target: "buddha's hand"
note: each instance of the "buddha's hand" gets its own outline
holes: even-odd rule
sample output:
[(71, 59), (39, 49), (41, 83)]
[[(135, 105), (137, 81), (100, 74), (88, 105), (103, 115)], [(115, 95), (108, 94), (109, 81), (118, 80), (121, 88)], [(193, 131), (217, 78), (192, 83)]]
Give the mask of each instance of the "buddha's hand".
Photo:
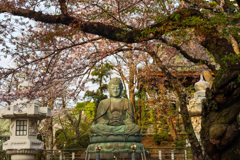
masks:
[(108, 122), (108, 125), (112, 126), (116, 126), (125, 125), (124, 122), (117, 120), (112, 120)]

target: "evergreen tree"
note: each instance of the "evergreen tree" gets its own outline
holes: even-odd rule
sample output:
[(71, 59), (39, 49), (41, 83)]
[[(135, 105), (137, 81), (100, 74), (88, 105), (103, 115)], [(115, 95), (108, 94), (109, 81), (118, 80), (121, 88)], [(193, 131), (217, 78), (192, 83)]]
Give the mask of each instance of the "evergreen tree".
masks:
[(100, 102), (100, 101), (107, 98), (107, 95), (103, 94), (107, 91), (107, 87), (108, 85), (106, 83), (108, 79), (111, 75), (111, 71), (113, 68), (113, 66), (111, 64), (107, 63), (106, 62), (103, 66), (102, 62), (100, 65), (95, 66), (92, 72), (91, 73), (92, 78), (89, 80), (94, 84), (98, 84), (99, 86), (97, 90), (95, 91), (93, 91), (87, 90), (84, 96), (84, 98), (87, 98), (89, 100), (93, 100), (93, 101), (97, 107)]

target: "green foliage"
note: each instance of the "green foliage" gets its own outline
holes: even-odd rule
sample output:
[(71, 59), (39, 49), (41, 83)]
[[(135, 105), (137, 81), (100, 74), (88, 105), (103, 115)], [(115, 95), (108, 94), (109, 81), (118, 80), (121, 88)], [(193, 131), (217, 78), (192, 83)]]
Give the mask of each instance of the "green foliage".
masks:
[(107, 78), (109, 78), (111, 74), (111, 70), (113, 69), (113, 65), (109, 64), (110, 63), (106, 63), (103, 65), (98, 65), (94, 67), (92, 73), (91, 71), (91, 76), (95, 77), (93, 78), (91, 78), (91, 82), (94, 84), (102, 84), (102, 83), (107, 81)]
[(153, 135), (153, 139), (155, 142), (155, 143), (159, 144), (163, 141), (169, 140), (169, 136), (167, 131), (162, 131)]
[[(174, 147), (181, 148), (179, 147), (185, 147), (186, 145), (186, 140), (179, 140), (175, 142), (174, 143)], [(180, 150), (182, 149), (178, 149)]]
[(69, 144), (68, 142), (64, 148), (65, 149), (69, 149), (84, 148), (88, 148), (86, 147), (90, 144), (89, 135), (84, 135), (80, 137), (78, 141), (74, 141), (70, 143)]
[(150, 125), (156, 122), (156, 113), (152, 111), (153, 110), (149, 109), (149, 106), (144, 102), (145, 101), (140, 100), (136, 101), (136, 111), (138, 114), (138, 123), (141, 128), (141, 130), (143, 133), (146, 132), (146, 131)]
[(183, 15), (176, 13), (178, 14), (172, 14), (170, 17), (170, 18), (175, 20), (178, 21), (182, 16)]
[[(81, 103), (77, 103), (75, 108), (70, 111), (68, 111), (68, 114), (74, 123), (75, 124), (77, 124), (79, 120), (79, 114), (82, 114), (83, 110), (84, 112), (84, 118), (82, 115), (81, 119), (78, 130), (79, 130), (79, 134), (76, 133), (76, 126), (72, 126), (74, 125), (68, 120), (61, 120), (62, 129), (57, 130), (55, 133), (55, 143), (58, 149), (65, 149), (82, 148), (86, 148), (89, 143), (89, 136), (90, 134), (89, 129), (91, 125), (91, 122), (94, 118), (95, 111), (96, 105), (92, 102), (79, 102)], [(66, 119), (66, 117), (62, 117), (62, 119)]]
[(92, 91), (88, 90), (85, 92), (84, 98), (89, 100), (93, 100), (93, 101), (97, 107), (101, 100), (108, 98), (106, 97), (108, 96), (103, 93), (107, 91), (107, 84), (104, 84), (110, 76), (111, 75), (111, 71), (113, 68), (112, 64), (106, 63), (103, 65), (99, 65), (94, 67), (93, 71), (91, 73), (92, 76), (94, 77), (89, 80), (94, 84), (98, 84), (99, 86), (99, 87), (96, 91)]
[(206, 24), (208, 22), (206, 20), (199, 17), (194, 16), (190, 17), (182, 22), (186, 24), (186, 25), (193, 26), (202, 26)]
[[(225, 14), (224, 12), (219, 12), (221, 13), (214, 13), (215, 16), (213, 16), (209, 17), (210, 21), (207, 23), (210, 25), (217, 28), (220, 26), (221, 26), (221, 30), (219, 30), (219, 33), (223, 36), (228, 39), (229, 33), (232, 35), (237, 37), (239, 32), (239, 28), (235, 25), (239, 22), (235, 20), (238, 19), (239, 19), (240, 13), (237, 12), (230, 15)], [(230, 31), (232, 32), (229, 32)]]
[(211, 7), (216, 7), (217, 5), (218, 4), (214, 1), (212, 1), (208, 3)]
[(144, 87), (140, 90), (142, 91), (139, 91), (135, 94), (137, 98), (142, 100), (146, 102), (148, 101), (148, 98), (147, 93)]
[(39, 151), (41, 152), (38, 152), (38, 154), (34, 156), (36, 157), (33, 159), (38, 160), (46, 158), (45, 157), (45, 153), (44, 155), (43, 150)]
[(140, 38), (147, 38), (150, 34), (154, 34), (158, 31), (157, 30), (156, 28), (148, 28), (144, 30), (141, 32), (141, 37), (138, 38), (142, 39)]
[(81, 130), (80, 134), (82, 135), (78, 138), (80, 139), (75, 139), (75, 134), (73, 128), (70, 127), (64, 131), (63, 129), (60, 129), (55, 132), (55, 142), (57, 149), (71, 149), (82, 148), (86, 148), (90, 143), (89, 139), (89, 135), (90, 133), (85, 132), (87, 131)]
[(146, 131), (150, 125), (156, 122), (156, 112), (152, 111), (154, 110), (149, 109), (148, 101), (148, 97), (144, 88), (143, 87), (142, 91), (137, 92), (135, 95), (137, 98), (136, 103), (135, 101), (136, 107), (136, 111), (138, 114), (138, 123), (141, 128), (141, 130), (143, 133), (146, 132)]
[(232, 64), (233, 65), (240, 62), (240, 56), (236, 54), (233, 53), (229, 55), (223, 55), (225, 56), (221, 59), (223, 63), (228, 64)]
[(0, 155), (0, 157), (4, 159), (4, 158), (8, 157), (7, 156), (5, 152), (1, 152)]
[(64, 142), (66, 137), (64, 137), (64, 135), (62, 134), (64, 134), (62, 129), (60, 129), (55, 132), (55, 137), (56, 141), (55, 141), (57, 149), (63, 149), (64, 147)]
[(99, 90), (95, 91), (89, 91), (89, 90), (85, 92), (84, 98), (89, 99), (87, 100), (91, 100), (92, 99), (95, 105), (98, 106), (98, 105), (102, 100), (107, 98), (107, 95), (101, 94)]
[(84, 111), (84, 112), (86, 116), (86, 120), (92, 120), (94, 119), (96, 106), (95, 103), (91, 102), (79, 102), (81, 103), (77, 103), (76, 107), (72, 110), (72, 113), (79, 113), (80, 111)]
[(239, 112), (238, 118), (238, 122), (240, 125), (240, 114)]
[[(45, 157), (44, 153), (43, 155), (43, 150), (39, 152), (38, 153), (34, 158), (35, 160), (44, 159)], [(43, 141), (43, 138), (41, 134), (38, 134), (37, 137), (38, 140)]]

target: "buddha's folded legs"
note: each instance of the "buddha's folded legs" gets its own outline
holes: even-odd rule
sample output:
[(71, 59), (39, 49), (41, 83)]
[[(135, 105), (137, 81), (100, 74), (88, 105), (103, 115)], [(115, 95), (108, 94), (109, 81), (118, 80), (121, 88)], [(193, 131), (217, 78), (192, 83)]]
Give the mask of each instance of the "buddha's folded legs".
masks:
[(108, 133), (140, 133), (140, 127), (134, 123), (129, 123), (129, 124), (117, 126), (112, 126), (105, 124), (96, 124), (91, 126), (90, 131), (92, 134), (97, 133), (103, 133), (101, 134)]

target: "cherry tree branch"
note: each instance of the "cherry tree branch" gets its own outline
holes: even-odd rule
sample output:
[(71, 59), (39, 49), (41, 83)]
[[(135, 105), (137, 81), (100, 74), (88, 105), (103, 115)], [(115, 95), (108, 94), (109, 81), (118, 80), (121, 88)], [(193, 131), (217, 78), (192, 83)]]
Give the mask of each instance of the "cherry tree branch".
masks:
[(60, 114), (57, 114), (58, 118), (62, 128), (62, 131), (66, 140), (68, 140), (65, 130), (64, 126), (61, 119)]
[(13, 9), (10, 11), (0, 10), (0, 13), (7, 12), (11, 14), (33, 19), (36, 21), (52, 24), (61, 24), (70, 26), (78, 29), (84, 32), (98, 35), (102, 36), (108, 39), (121, 42), (132, 43), (140, 42), (152, 39), (157, 39), (165, 33), (175, 30), (182, 27), (196, 27), (196, 24), (185, 24), (182, 22), (192, 16), (200, 17), (203, 18), (202, 14), (198, 11), (193, 9), (189, 9), (181, 10), (175, 13), (180, 15), (181, 19), (176, 20), (174, 17), (170, 17), (162, 22), (153, 25), (141, 30), (140, 29), (130, 30), (130, 31), (122, 28), (111, 25), (106, 25), (102, 23), (98, 22), (87, 22), (79, 18), (74, 17), (67, 15), (53, 15), (45, 14), (41, 12), (37, 12), (32, 10), (17, 8), (19, 9)]
[(67, 8), (68, 9), (66, 4), (66, 0), (59, 0), (60, 8), (61, 11), (63, 15), (67, 16), (68, 14)]
[(128, 6), (120, 10), (119, 11), (119, 12), (123, 12), (128, 9), (136, 5), (137, 4), (138, 4), (144, 0), (140, 0), (136, 2), (131, 4)]
[[(120, 75), (123, 80), (129, 85), (130, 82), (129, 81), (123, 73), (122, 69), (120, 68), (122, 67), (118, 67), (112, 63), (112, 64), (114, 67), (115, 69), (116, 67), (116, 70)], [(118, 64), (120, 64), (120, 62), (116, 56), (114, 56), (114, 57)], [(122, 60), (126, 63), (127, 63), (124, 59), (123, 57)], [(118, 56), (120, 57), (119, 54)]]
[(98, 7), (99, 8), (109, 16), (111, 17), (118, 22), (123, 25), (130, 29), (135, 29), (131, 26), (126, 24), (122, 21), (116, 18), (113, 14), (113, 13), (110, 12), (104, 9), (104, 8), (97, 4), (91, 4)]
[[(50, 57), (52, 57), (56, 56), (56, 55), (61, 53), (63, 50), (71, 48), (76, 46), (83, 45), (90, 42), (96, 41), (102, 39), (102, 37), (98, 37), (93, 39), (92, 39), (78, 43), (68, 46), (63, 47), (53, 51), (53, 52), (45, 56), (31, 61), (32, 62), (27, 62), (14, 69), (7, 69), (9, 70), (8, 74), (4, 74), (4, 77), (1, 78), (3, 78), (8, 76), (9, 74), (14, 73), (21, 69), (22, 68), (31, 64), (33, 64), (39, 61), (41, 61)], [(52, 50), (44, 49), (41, 51), (50, 51)], [(48, 69), (47, 70), (48, 72)]]
[(175, 44), (171, 44), (167, 43), (167, 41), (165, 39), (161, 38), (160, 40), (167, 45), (172, 47), (178, 50), (181, 55), (182, 55), (187, 59), (196, 64), (197, 63), (201, 63), (206, 65), (210, 69), (214, 72), (216, 72), (216, 67), (206, 60), (195, 58), (191, 56), (179, 46)]
[[(232, 45), (226, 38), (221, 37), (221, 36), (214, 26), (209, 25), (209, 20), (197, 9), (190, 8), (186, 9), (180, 9), (176, 12), (171, 14), (171, 15), (161, 22), (154, 24), (143, 29), (137, 29), (131, 30), (99, 22), (94, 22), (86, 21), (80, 18), (75, 17), (68, 15), (55, 15), (45, 14), (41, 12), (38, 12), (31, 10), (19, 8), (7, 9), (1, 8), (0, 13), (7, 12), (13, 15), (16, 15), (34, 19), (34, 20), (50, 24), (61, 24), (69, 26), (77, 29), (86, 33), (88, 33), (101, 36), (107, 39), (120, 42), (131, 43), (137, 43), (154, 39), (161, 39), (162, 35), (183, 28), (194, 28), (196, 32), (200, 35), (206, 39), (201, 43), (210, 53), (214, 55), (216, 62), (222, 67), (227, 68), (226, 64), (222, 63), (222, 58), (226, 55), (234, 53)], [(200, 23), (195, 22), (196, 19), (200, 19)], [(221, 47), (224, 45), (226, 47)]]

